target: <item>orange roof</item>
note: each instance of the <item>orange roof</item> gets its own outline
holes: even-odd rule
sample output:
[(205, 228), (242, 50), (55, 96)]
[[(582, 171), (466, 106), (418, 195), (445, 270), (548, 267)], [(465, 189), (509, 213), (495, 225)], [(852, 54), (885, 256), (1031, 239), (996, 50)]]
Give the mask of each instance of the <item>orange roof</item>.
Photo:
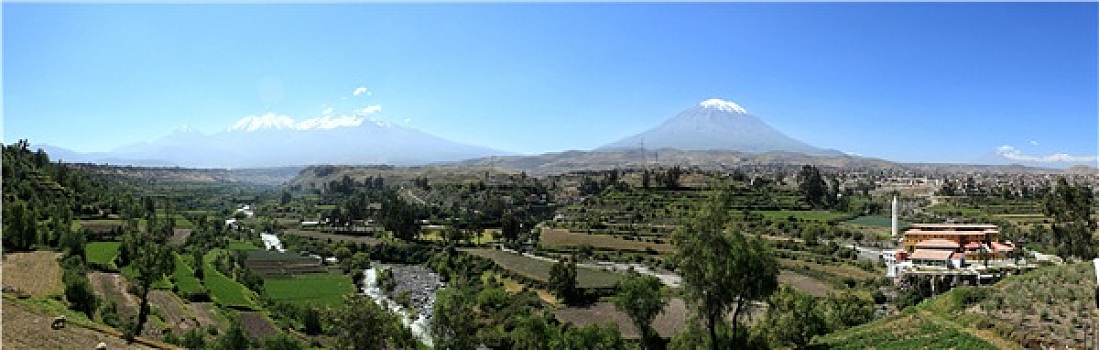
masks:
[(950, 240), (942, 239), (930, 239), (919, 242), (914, 246), (918, 249), (925, 248), (943, 248), (956, 249), (960, 247), (958, 243)]
[(996, 251), (1013, 251), (1013, 246), (1009, 244), (1005, 244), (997, 242), (992, 242), (992, 249)]
[(949, 260), (953, 254), (953, 252), (944, 250), (916, 249), (909, 258), (913, 260)]
[(981, 247), (981, 244), (978, 242), (975, 241), (965, 244), (965, 248), (968, 249), (976, 249)]

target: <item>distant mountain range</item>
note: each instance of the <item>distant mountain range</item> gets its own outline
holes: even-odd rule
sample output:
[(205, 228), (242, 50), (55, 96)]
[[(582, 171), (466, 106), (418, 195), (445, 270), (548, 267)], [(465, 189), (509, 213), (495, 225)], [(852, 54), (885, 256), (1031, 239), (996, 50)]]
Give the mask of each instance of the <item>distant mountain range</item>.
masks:
[(812, 155), (841, 156), (842, 152), (814, 147), (785, 135), (749, 113), (743, 108), (735, 103), (719, 99), (709, 99), (676, 115), (653, 129), (628, 137), (601, 147), (596, 150), (620, 150), (644, 148), (650, 149), (707, 150), (720, 150), (757, 153), (774, 152), (788, 152)]
[[(296, 122), (288, 117), (271, 114), (241, 119), (228, 130), (207, 135), (193, 130), (179, 130), (156, 141), (125, 146), (109, 152), (82, 153), (47, 145), (34, 145), (47, 151), (53, 159), (76, 162), (157, 167), (216, 168), (238, 169), (335, 164), (342, 165), (373, 165), (380, 164), (404, 166), (440, 163), (506, 167), (536, 173), (553, 173), (571, 170), (608, 168), (633, 165), (672, 164), (721, 166), (790, 164), (794, 163), (862, 167), (878, 167), (893, 163), (883, 160), (849, 155), (836, 150), (815, 147), (786, 135), (767, 124), (736, 103), (719, 99), (708, 99), (679, 113), (650, 130), (609, 143), (590, 152), (572, 151), (530, 156), (510, 156), (507, 152), (452, 141), (408, 127), (366, 119), (362, 116), (334, 117), (328, 116)], [(981, 164), (1066, 168), (1080, 163), (1057, 163), (1046, 161), (1030, 161), (1012, 148), (1005, 146), (974, 161)], [(1086, 173), (1094, 166), (1075, 169)]]
[(462, 144), (407, 127), (383, 122), (367, 121), (354, 125), (325, 128), (297, 128), (262, 122), (257, 116), (257, 120), (242, 120), (232, 129), (207, 135), (193, 130), (180, 130), (155, 141), (124, 146), (110, 152), (96, 153), (81, 153), (47, 145), (35, 145), (50, 153), (52, 158), (72, 162), (85, 162), (158, 167), (173, 166), (199, 168), (245, 168), (340, 164), (362, 165), (377, 164), (400, 165), (418, 165), (437, 162), (454, 161), (479, 157), (505, 155), (509, 153), (482, 147)]

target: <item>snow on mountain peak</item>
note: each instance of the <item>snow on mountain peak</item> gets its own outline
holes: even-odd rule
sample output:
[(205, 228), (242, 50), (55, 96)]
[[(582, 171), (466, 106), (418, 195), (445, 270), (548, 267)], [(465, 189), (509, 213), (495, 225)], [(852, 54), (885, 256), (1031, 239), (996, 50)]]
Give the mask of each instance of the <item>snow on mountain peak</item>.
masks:
[(699, 105), (704, 108), (708, 108), (717, 109), (721, 111), (734, 113), (741, 114), (746, 114), (748, 113), (744, 108), (737, 104), (732, 102), (720, 99), (714, 98), (703, 101)]
[(229, 131), (235, 131), (252, 132), (263, 129), (290, 130), (297, 130), (301, 131), (310, 130), (324, 130), (348, 127), (359, 127), (367, 118), (363, 116), (325, 116), (297, 121), (288, 116), (271, 113), (267, 113), (261, 116), (249, 116), (241, 119), (234, 124)]

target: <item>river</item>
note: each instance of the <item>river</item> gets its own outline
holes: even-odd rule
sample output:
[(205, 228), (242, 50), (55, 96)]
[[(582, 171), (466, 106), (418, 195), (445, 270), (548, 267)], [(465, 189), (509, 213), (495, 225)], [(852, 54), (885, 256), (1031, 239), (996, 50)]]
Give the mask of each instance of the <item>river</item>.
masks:
[[(425, 294), (418, 313), (414, 310), (409, 310), (387, 297), (378, 284), (378, 266), (374, 266), (364, 271), (364, 280), (362, 292), (373, 299), (378, 304), (401, 316), (403, 324), (411, 329), (414, 336), (426, 345), (433, 346), (433, 341), (430, 330), (430, 322), (433, 310), (436, 285), (424, 291), (431, 291)], [(396, 279), (400, 280), (409, 277), (394, 273)], [(432, 274), (431, 278), (437, 280), (437, 275)], [(409, 313), (417, 313), (414, 319)]]

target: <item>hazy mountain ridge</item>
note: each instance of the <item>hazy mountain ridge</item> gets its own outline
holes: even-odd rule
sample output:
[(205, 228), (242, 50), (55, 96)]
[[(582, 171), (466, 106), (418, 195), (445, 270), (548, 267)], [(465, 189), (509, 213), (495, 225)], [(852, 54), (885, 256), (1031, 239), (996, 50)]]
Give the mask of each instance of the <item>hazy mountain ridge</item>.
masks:
[(39, 145), (57, 158), (72, 162), (103, 163), (142, 166), (206, 168), (249, 168), (295, 166), (326, 164), (372, 164), (415, 165), (446, 161), (454, 161), (478, 157), (508, 154), (504, 152), (484, 147), (462, 144), (404, 126), (378, 123), (364, 123), (360, 126), (313, 130), (265, 129), (245, 131), (224, 131), (208, 135), (188, 130), (179, 131), (155, 141), (124, 146), (110, 152), (82, 153), (46, 145)]

